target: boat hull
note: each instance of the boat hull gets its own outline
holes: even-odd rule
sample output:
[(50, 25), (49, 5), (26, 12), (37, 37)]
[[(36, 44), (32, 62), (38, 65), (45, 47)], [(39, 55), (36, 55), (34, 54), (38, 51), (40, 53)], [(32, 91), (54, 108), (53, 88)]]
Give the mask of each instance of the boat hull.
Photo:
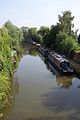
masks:
[(38, 50), (44, 57), (48, 57), (48, 53), (45, 53), (45, 51), (43, 51), (38, 48)]
[(63, 71), (63, 69), (60, 69), (48, 56), (48, 60), (52, 66), (56, 68), (60, 73), (65, 74), (71, 74), (75, 71), (68, 71), (70, 72), (66, 71)]

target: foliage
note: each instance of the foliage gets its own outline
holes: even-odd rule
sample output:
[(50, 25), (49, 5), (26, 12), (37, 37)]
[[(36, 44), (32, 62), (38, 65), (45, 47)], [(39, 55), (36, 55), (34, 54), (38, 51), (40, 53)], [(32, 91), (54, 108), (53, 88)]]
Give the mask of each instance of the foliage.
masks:
[(33, 37), (33, 41), (37, 42), (38, 43), (42, 43), (42, 36), (39, 34), (35, 34)]
[(23, 27), (25, 26), (21, 27), (21, 29), (23, 33), (23, 39), (25, 42), (28, 38), (28, 32), (29, 28), (27, 27)]
[(11, 82), (10, 82), (8, 77), (5, 72), (1, 72), (0, 75), (0, 110), (5, 106), (7, 102), (10, 95), (10, 92), (11, 88), (10, 90), (11, 84)]
[(74, 27), (74, 23), (73, 25), (72, 22), (74, 18), (75, 17), (71, 15), (73, 14), (69, 11), (65, 11), (63, 12), (62, 13), (62, 17), (61, 15), (57, 16), (59, 17), (59, 24), (60, 22), (62, 32), (64, 32), (68, 34), (69, 35), (71, 35), (72, 28)]
[(20, 28), (22, 29), (23, 33), (23, 41), (25, 42), (29, 41), (27, 42), (33, 41), (39, 43), (43, 42), (42, 41), (42, 36), (38, 33), (37, 28), (33, 27), (31, 28), (25, 27)]
[(29, 28), (28, 33), (29, 36), (32, 36), (37, 33), (37, 28), (35, 27), (31, 27), (33, 28)]
[(59, 24), (58, 24), (54, 26), (53, 24), (47, 34), (45, 34), (43, 38), (43, 42), (47, 47), (51, 47), (55, 46), (55, 43), (58, 32), (59, 34), (60, 28)]
[[(52, 25), (49, 31), (44, 33), (44, 32), (41, 31), (43, 30), (42, 27), (39, 31), (44, 34), (41, 35), (43, 36), (43, 45), (48, 46), (46, 47), (52, 48), (61, 54), (64, 54), (69, 56), (71, 55), (76, 51), (80, 49), (80, 48), (77, 43), (77, 38), (76, 40), (77, 36), (77, 31), (79, 30), (77, 30), (74, 32), (73, 30), (74, 24), (72, 23), (74, 18), (75, 17), (71, 15), (73, 14), (69, 11), (65, 11), (61, 13), (63, 14), (58, 16), (59, 19), (57, 24), (56, 25)], [(78, 38), (78, 43), (79, 41), (79, 36)]]
[(0, 108), (4, 107), (5, 103), (6, 105), (6, 101), (8, 97), (7, 93), (8, 95), (8, 91), (10, 88), (10, 80), (9, 82), (10, 76), (14, 75), (13, 74), (13, 66), (12, 62), (11, 51), (12, 49), (10, 47), (10, 41), (9, 43), (10, 39), (10, 36), (9, 36), (7, 28), (4, 26), (4, 27), (0, 29), (0, 65), (1, 63), (0, 68)]
[(38, 31), (39, 34), (43, 36), (47, 34), (49, 32), (49, 28), (46, 26), (41, 26), (39, 30)]
[(10, 93), (9, 95), (11, 88), (11, 79), (13, 75), (14, 71), (14, 67), (12, 55), (13, 48), (18, 48), (18, 46), (22, 38), (22, 31), (11, 23), (9, 20), (8, 22), (6, 22), (4, 26), (0, 29), (0, 109), (1, 109), (7, 104), (7, 100), (8, 100)]
[(34, 28), (29, 28), (28, 31), (28, 39), (31, 41), (35, 41), (35, 37), (37, 33), (37, 28), (33, 27)]
[(68, 56), (75, 52), (78, 48), (78, 45), (76, 41), (75, 43), (75, 39), (71, 36), (68, 36), (66, 33), (62, 32), (61, 32), (57, 35), (56, 46), (56, 50), (62, 54), (68, 55)]
[(8, 33), (11, 38), (10, 39), (11, 47), (15, 48), (13, 47), (17, 48), (20, 42), (21, 40), (22, 42), (23, 37), (23, 33), (21, 29), (17, 28), (16, 26), (11, 23), (11, 21), (7, 21), (4, 26), (8, 29)]
[(12, 75), (12, 69), (11, 71), (12, 66), (12, 62), (11, 59), (12, 61), (11, 54), (12, 48), (10, 46), (10, 42), (9, 44), (10, 38), (9, 34), (8, 36), (8, 32), (7, 28), (4, 27), (0, 29), (0, 59), (3, 65), (3, 70), (7, 72), (7, 74)]

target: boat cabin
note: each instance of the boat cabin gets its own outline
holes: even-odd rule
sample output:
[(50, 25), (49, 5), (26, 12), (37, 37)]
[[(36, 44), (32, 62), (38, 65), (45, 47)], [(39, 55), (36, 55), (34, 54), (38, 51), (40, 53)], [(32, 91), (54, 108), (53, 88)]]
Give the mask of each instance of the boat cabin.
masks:
[(70, 62), (68, 60), (61, 56), (53, 52), (51, 52), (48, 57), (49, 57), (49, 58), (56, 67), (60, 70), (64, 72), (73, 72), (73, 70), (70, 66)]

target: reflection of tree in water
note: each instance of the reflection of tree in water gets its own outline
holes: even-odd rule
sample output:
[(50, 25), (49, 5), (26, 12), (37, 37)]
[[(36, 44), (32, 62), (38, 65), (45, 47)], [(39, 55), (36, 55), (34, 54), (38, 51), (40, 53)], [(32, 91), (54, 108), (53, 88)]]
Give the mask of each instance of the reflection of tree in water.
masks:
[(35, 47), (34, 46), (30, 44), (25, 44), (27, 45), (22, 46), (22, 50), (24, 55), (29, 54), (27, 55), (37, 56), (38, 54), (38, 52), (37, 52)]
[(36, 50), (34, 49), (28, 49), (28, 54), (33, 56), (37, 56), (38, 54)]
[(17, 76), (15, 72), (13, 83), (12, 92), (13, 94), (14, 92), (14, 96), (18, 95), (19, 91), (19, 86)]
[(69, 87), (73, 85), (72, 84), (73, 76), (67, 76), (64, 75), (60, 76), (56, 76), (56, 81), (58, 86), (61, 86), (61, 88), (68, 88), (66, 89), (71, 88)]
[(9, 112), (10, 114), (13, 109), (15, 102), (15, 98), (19, 91), (19, 87), (18, 82), (16, 75), (14, 77), (13, 84), (10, 95), (7, 101), (7, 103), (3, 109), (1, 110), (0, 111), (0, 120), (5, 120), (9, 114)]

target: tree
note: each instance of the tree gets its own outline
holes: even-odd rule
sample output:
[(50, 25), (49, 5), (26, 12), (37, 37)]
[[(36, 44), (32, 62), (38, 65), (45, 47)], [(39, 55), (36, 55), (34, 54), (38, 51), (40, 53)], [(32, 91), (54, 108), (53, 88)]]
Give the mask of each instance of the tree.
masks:
[(23, 33), (23, 39), (26, 41), (28, 38), (28, 32), (29, 28), (27, 27), (23, 27), (25, 26), (21, 27), (21, 29)]
[(41, 26), (39, 30), (38, 31), (39, 34), (43, 36), (49, 32), (49, 28), (46, 26)]
[(49, 31), (44, 35), (43, 39), (43, 43), (48, 47), (54, 47), (55, 45), (56, 38), (58, 33), (59, 33), (60, 29), (60, 25), (58, 23), (57, 25), (53, 26), (55, 25), (52, 25)]
[(9, 78), (9, 75), (12, 75), (12, 71), (13, 67), (11, 66), (13, 66), (12, 62), (12, 58), (11, 53), (12, 49), (10, 45), (10, 37), (8, 33), (8, 30), (5, 26), (1, 28), (0, 31), (0, 60), (2, 61), (3, 67), (3, 71), (6, 72), (4, 73), (8, 75)]
[(75, 43), (75, 39), (71, 36), (69, 36), (64, 32), (60, 32), (57, 36), (56, 45), (55, 43), (56, 47), (56, 50), (61, 54), (65, 54), (66, 56), (69, 55), (67, 56), (72, 55), (73, 55), (74, 52), (78, 49), (78, 45), (76, 41)]
[(37, 28), (35, 27), (31, 27), (33, 28), (29, 28), (28, 32), (29, 36), (32, 36), (37, 33)]
[(11, 46), (16, 47), (17, 47), (20, 42), (21, 40), (22, 42), (23, 36), (22, 30), (18, 28), (14, 25), (10, 22), (12, 21), (8, 21), (3, 25), (8, 29), (8, 33), (11, 38), (10, 40)]
[(0, 29), (0, 110), (2, 110), (2, 108), (5, 108), (7, 104), (8, 100), (10, 96), (10, 94), (12, 83), (11, 81), (12, 79), (14, 67), (13, 66), (12, 56), (11, 55), (12, 49), (10, 39), (11, 41), (11, 35), (10, 37), (8, 29), (4, 26), (1, 28)]
[(42, 36), (40, 34), (36, 34), (33, 36), (33, 40), (37, 43), (42, 43)]
[(37, 28), (33, 27), (31, 28), (29, 28), (28, 31), (28, 39), (32, 41), (35, 41), (35, 37), (34, 37), (36, 33), (37, 35)]
[(64, 11), (63, 13), (62, 11), (62, 16), (60, 15), (58, 16), (60, 25), (61, 25), (61, 31), (67, 33), (69, 35), (71, 35), (72, 27), (73, 29), (74, 25), (72, 22), (74, 18), (75, 17), (71, 15), (73, 14), (69, 11)]

